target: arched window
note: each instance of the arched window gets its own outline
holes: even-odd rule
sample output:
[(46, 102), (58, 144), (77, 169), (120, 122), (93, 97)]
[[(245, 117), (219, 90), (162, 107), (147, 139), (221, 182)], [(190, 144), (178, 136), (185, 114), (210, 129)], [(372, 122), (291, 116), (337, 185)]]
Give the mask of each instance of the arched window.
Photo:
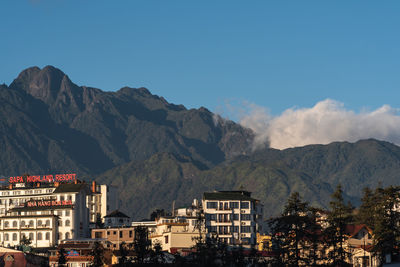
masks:
[(12, 237), (13, 241), (16, 241), (17, 239), (17, 233), (13, 233)]
[(66, 234), (65, 232), (65, 239), (70, 239), (70, 235), (68, 231)]
[(21, 221), (21, 227), (24, 227), (25, 225), (25, 221)]
[(50, 220), (46, 220), (46, 226), (49, 227), (50, 225)]
[(39, 232), (37, 235), (37, 240), (42, 240), (42, 233)]
[(4, 227), (7, 228), (9, 227), (9, 222), (7, 221), (4, 223)]
[(42, 226), (42, 221), (40, 220), (38, 220), (37, 223), (38, 226)]
[(13, 228), (17, 228), (18, 226), (18, 225), (17, 221), (13, 221)]
[(5, 233), (4, 238), (5, 241), (9, 241), (9, 234), (7, 233)]
[(48, 232), (47, 231), (45, 236), (46, 240), (50, 240), (50, 233)]
[(65, 226), (70, 226), (70, 220), (66, 220), (65, 222)]
[(30, 240), (34, 240), (34, 234), (33, 233), (29, 233), (29, 238)]
[(33, 227), (34, 226), (34, 222), (35, 221), (31, 220), (29, 222), (29, 227)]

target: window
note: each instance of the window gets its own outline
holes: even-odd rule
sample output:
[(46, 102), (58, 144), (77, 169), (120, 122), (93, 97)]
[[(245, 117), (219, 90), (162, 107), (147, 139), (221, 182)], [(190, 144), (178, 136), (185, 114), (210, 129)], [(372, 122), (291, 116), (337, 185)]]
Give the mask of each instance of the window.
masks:
[(251, 215), (249, 214), (241, 214), (241, 220), (251, 220)]
[(17, 234), (15, 233), (13, 233), (12, 237), (13, 241), (16, 241), (17, 239)]
[(249, 202), (248, 201), (246, 202), (241, 202), (241, 209), (249, 209)]
[(34, 234), (33, 233), (29, 233), (29, 238), (30, 240), (34, 240)]
[(62, 194), (60, 197), (61, 202), (62, 201), (64, 200), (64, 196)]
[(61, 226), (62, 226), (62, 220), (59, 220), (58, 225)]
[(37, 240), (42, 240), (42, 233), (39, 232), (37, 235)]
[(110, 231), (107, 231), (107, 235), (110, 235)]
[(129, 236), (131, 239), (133, 235), (132, 234), (132, 230), (130, 230), (129, 232)]
[(65, 211), (65, 216), (70, 216), (70, 211), (68, 210)]
[(42, 226), (42, 221), (40, 220), (38, 220), (37, 223), (38, 226)]
[(65, 239), (70, 239), (70, 235), (68, 231), (66, 234), (65, 232)]
[(50, 220), (46, 220), (46, 226), (49, 227), (50, 225)]
[(50, 240), (50, 234), (48, 231), (45, 235), (46, 240)]
[(236, 233), (240, 232), (239, 231), (239, 226), (231, 226), (231, 232)]
[(18, 226), (18, 225), (17, 221), (13, 221), (13, 228), (17, 228)]
[(239, 214), (231, 214), (231, 220), (239, 220)]
[(9, 241), (9, 235), (7, 232), (4, 236), (4, 240), (7, 241)]
[(65, 222), (65, 226), (70, 226), (70, 220), (66, 220)]
[(163, 237), (165, 238), (165, 242), (163, 243), (167, 244), (168, 244), (169, 239), (168, 241), (168, 236)]
[(113, 231), (113, 235), (116, 235), (118, 233), (115, 231)]
[(72, 200), (72, 195), (68, 195), (67, 199), (70, 200)]
[(7, 221), (4, 223), (4, 227), (7, 228), (9, 227), (9, 222)]
[(239, 208), (239, 202), (230, 202), (230, 207), (231, 209), (235, 209)]
[(119, 238), (123, 238), (123, 231), (119, 231)]
[(250, 233), (251, 231), (251, 230), (250, 226), (241, 226), (241, 232), (244, 233)]
[(33, 227), (34, 226), (34, 222), (35, 221), (31, 220), (29, 222), (29, 227)]
[(207, 202), (207, 208), (210, 209), (216, 209), (218, 207), (218, 203), (216, 202)]
[(102, 232), (95, 232), (95, 238), (102, 238)]

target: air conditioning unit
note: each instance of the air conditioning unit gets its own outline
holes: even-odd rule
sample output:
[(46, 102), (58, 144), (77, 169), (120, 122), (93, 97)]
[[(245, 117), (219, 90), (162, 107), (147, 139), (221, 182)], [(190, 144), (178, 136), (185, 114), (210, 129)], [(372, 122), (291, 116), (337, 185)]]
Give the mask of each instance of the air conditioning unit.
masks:
[(241, 225), (246, 225), (246, 223), (245, 222), (241, 222)]

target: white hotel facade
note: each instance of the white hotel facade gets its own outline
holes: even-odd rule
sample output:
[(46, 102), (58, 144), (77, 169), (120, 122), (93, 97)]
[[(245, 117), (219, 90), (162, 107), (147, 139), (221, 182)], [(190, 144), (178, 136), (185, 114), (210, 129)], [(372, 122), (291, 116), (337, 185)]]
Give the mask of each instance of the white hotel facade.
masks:
[[(11, 184), (7, 187), (0, 188), (0, 246), (7, 247), (19, 246), (23, 237), (30, 238), (32, 247), (41, 248), (47, 248), (56, 246), (61, 240), (86, 238), (90, 236), (90, 229), (94, 224), (98, 216), (103, 217), (111, 210), (117, 208), (117, 198), (116, 189), (112, 187), (100, 186), (94, 183), (91, 185), (79, 182), (76, 180), (70, 183), (21, 183)], [(111, 200), (108, 204), (107, 199)]]
[(218, 191), (214, 192), (208, 192), (204, 193), (202, 203), (205, 219), (206, 227), (208, 231), (208, 235), (214, 235), (221, 241), (228, 244), (236, 245), (240, 244), (247, 247), (255, 246), (257, 242), (256, 237), (256, 233), (262, 231), (263, 212), (262, 214), (263, 207), (259, 200), (252, 198), (250, 192), (244, 191)]

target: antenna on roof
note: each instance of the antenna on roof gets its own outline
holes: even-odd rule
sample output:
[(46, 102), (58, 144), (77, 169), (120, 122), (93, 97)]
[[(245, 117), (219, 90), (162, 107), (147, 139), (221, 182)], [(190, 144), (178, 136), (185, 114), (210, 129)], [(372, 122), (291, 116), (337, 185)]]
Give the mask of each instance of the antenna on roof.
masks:
[(172, 216), (175, 216), (175, 200), (173, 200), (172, 205), (172, 213), (171, 211)]

